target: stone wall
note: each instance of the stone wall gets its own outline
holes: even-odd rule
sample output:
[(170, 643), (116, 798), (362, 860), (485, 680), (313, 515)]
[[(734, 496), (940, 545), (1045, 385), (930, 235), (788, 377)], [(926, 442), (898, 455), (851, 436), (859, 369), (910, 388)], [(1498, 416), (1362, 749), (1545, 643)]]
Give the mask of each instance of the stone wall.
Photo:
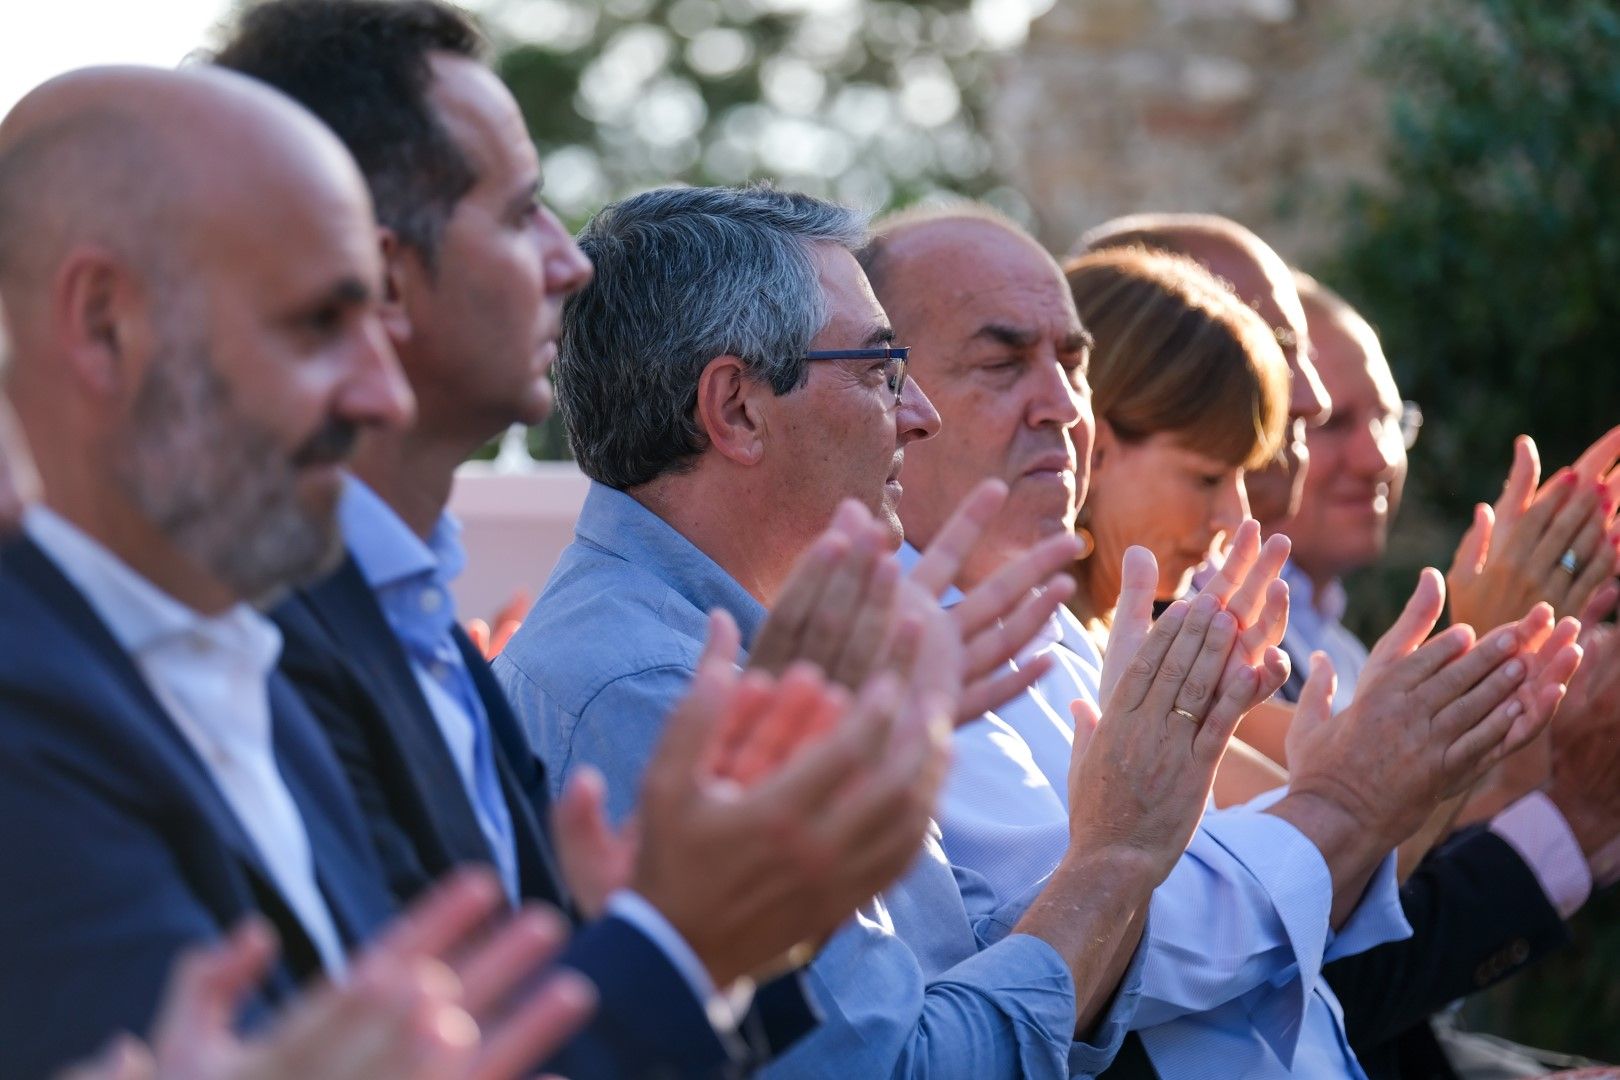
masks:
[(1086, 228), (1119, 214), (1144, 210), (1203, 210), (1227, 214), (1253, 227), (1288, 257), (1307, 264), (1334, 244), (1338, 199), (1348, 181), (1378, 178), (1386, 99), (1367, 66), (1373, 45), (1402, 7), (1394, 0), (1061, 0), (1032, 26), (1025, 50), (1004, 69), (989, 114), (991, 131), (1007, 178), (1030, 199), (1043, 240), (1063, 254)]

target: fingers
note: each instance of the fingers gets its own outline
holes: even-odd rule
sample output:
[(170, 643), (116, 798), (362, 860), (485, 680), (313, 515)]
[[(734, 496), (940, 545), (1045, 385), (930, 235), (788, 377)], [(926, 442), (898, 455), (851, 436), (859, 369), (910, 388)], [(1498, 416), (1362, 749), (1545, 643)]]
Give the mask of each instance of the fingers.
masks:
[(556, 911), (535, 905), (527, 905), (508, 919), (500, 928), (483, 941), (457, 969), (462, 985), (462, 1006), (475, 1017), (480, 1017), (501, 1004), (514, 989), (550, 964), (568, 939), (568, 925)]
[[(1227, 611), (1217, 611), (1209, 621), (1198, 651), (1172, 700), (1174, 707), (1184, 710), (1196, 717), (1205, 717), (1211, 707), (1237, 635), (1237, 622)], [(1194, 634), (1195, 619), (1189, 619), (1182, 635)], [(1226, 681), (1234, 681), (1242, 675), (1241, 671)]]
[[(1531, 549), (1528, 565), (1539, 576), (1554, 571), (1562, 554), (1575, 545), (1583, 527), (1593, 515), (1598, 496), (1592, 485), (1577, 486), (1578, 479), (1573, 472), (1565, 472), (1560, 476), (1561, 499)], [(1542, 516), (1545, 507), (1553, 506), (1553, 499), (1537, 503), (1525, 517), (1526, 530), (1530, 528), (1533, 517)], [(1591, 538), (1595, 541), (1597, 532), (1595, 527)], [(1557, 569), (1562, 576), (1564, 571)]]
[(840, 572), (849, 552), (851, 542), (845, 525), (858, 516), (855, 509), (845, 510), (846, 505), (855, 505), (847, 500), (839, 509), (832, 523), (796, 562), (764, 623), (760, 628), (750, 651), (750, 665), (776, 674), (801, 653), (801, 642), (812, 614), (829, 579)]
[(732, 692), (721, 720), (715, 729), (705, 773), (716, 778), (739, 780), (735, 774), (738, 755), (754, 736), (761, 718), (769, 707), (775, 691), (775, 681), (763, 670), (750, 670), (742, 674)]
[[(1161, 666), (1188, 615), (1190, 604), (1185, 600), (1177, 600), (1170, 605), (1154, 624), (1140, 646), (1130, 658), (1107, 706), (1109, 711), (1129, 712), (1139, 707), (1152, 687)], [(1110, 652), (1118, 644), (1110, 641)]]
[(1302, 688), (1290, 729), (1290, 736), (1297, 731), (1304, 735), (1310, 729), (1328, 721), (1333, 716), (1332, 703), (1336, 690), (1337, 678), (1334, 666), (1323, 651), (1315, 651), (1310, 655), (1308, 675)]
[(1079, 550), (1079, 543), (1072, 535), (1060, 534), (1046, 539), (1005, 565), (976, 587), (950, 609), (962, 633), (963, 641), (967, 641), (998, 620), (1004, 621), (1036, 588), (1053, 585), (1057, 578), (1068, 579), (1068, 575), (1061, 573), (1075, 560)]
[(1397, 620), (1378, 641), (1370, 652), (1369, 663), (1385, 664), (1411, 653), (1421, 644), (1435, 626), (1444, 607), (1445, 588), (1443, 580), (1434, 568), (1424, 568), (1414, 591)]
[(1055, 662), (1052, 656), (1043, 654), (1018, 667), (1006, 664), (994, 670), (990, 675), (979, 678), (964, 689), (962, 703), (956, 714), (957, 725), (968, 723), (988, 712), (994, 711), (1013, 699), (1035, 684), (1051, 670)]
[(1015, 658), (1048, 622), (1059, 606), (1075, 592), (1075, 582), (1067, 575), (1059, 575), (1048, 579), (1036, 588), (1023, 591), (1022, 597), (1007, 616), (970, 635), (964, 626), (962, 636), (966, 647), (964, 657), (964, 677), (972, 682)]
[(1540, 471), (1539, 455), (1535, 442), (1527, 435), (1521, 435), (1515, 439), (1513, 461), (1501, 495), (1495, 507), (1494, 517), (1498, 525), (1504, 529), (1510, 527), (1527, 510), (1539, 483)]
[[(1576, 552), (1577, 562), (1580, 568), (1578, 575), (1572, 578), (1568, 591), (1558, 606), (1560, 611), (1570, 613), (1584, 612), (1590, 601), (1604, 585), (1612, 583), (1616, 570), (1618, 552), (1597, 520), (1590, 518), (1572, 547)], [(1593, 622), (1600, 620), (1608, 613), (1603, 612)]]
[(1261, 551), (1259, 525), (1251, 519), (1244, 519), (1234, 534), (1228, 552), (1219, 569), (1202, 591), (1213, 596), (1224, 606), (1235, 596)]
[[(816, 664), (831, 678), (841, 674), (841, 660), (858, 627), (863, 635), (880, 637), (888, 621), (898, 575), (897, 569), (883, 571), (876, 583), (883, 591), (879, 599), (885, 603), (875, 612), (867, 606), (875, 599), (867, 593), (874, 584), (873, 574), (878, 566), (892, 562), (881, 548), (873, 525), (868, 521), (853, 530), (847, 554), (827, 579), (805, 622), (798, 648), (789, 659), (809, 661)], [(859, 670), (872, 661), (869, 652), (853, 664)], [(869, 624), (874, 621), (879, 624), (875, 633)], [(858, 682), (859, 673), (852, 677)]]
[(490, 626), (485, 620), (478, 618), (471, 618), (464, 624), (464, 629), (468, 637), (480, 655), (487, 659), (492, 659), (493, 655), (490, 650)]
[(1221, 694), (1196, 732), (1193, 742), (1194, 757), (1212, 769), (1219, 761), (1242, 718), (1253, 705), (1259, 688), (1260, 678), (1255, 669), (1245, 666), (1228, 679)]
[(611, 888), (620, 883), (604, 880), (602, 872), (616, 861), (614, 853), (620, 839), (608, 821), (605, 807), (606, 785), (602, 775), (590, 765), (584, 765), (573, 771), (553, 808), (553, 829), (562, 872), (576, 903), (587, 916), (595, 917), (601, 913)]
[[(849, 627), (843, 645), (827, 675), (833, 681), (849, 687), (858, 686), (872, 666), (892, 623), (901, 572), (898, 562), (883, 553), (874, 551), (874, 558), (865, 583), (864, 593), (850, 596), (847, 601), (856, 612), (853, 622)], [(825, 595), (830, 607), (834, 594), (830, 589)]]
[(1269, 597), (1271, 583), (1276, 581), (1290, 552), (1291, 544), (1286, 536), (1278, 534), (1266, 540), (1252, 566), (1236, 593), (1225, 606), (1242, 627), (1248, 627), (1259, 617)]
[(361, 968), (380, 957), (443, 957), (462, 942), (492, 914), (505, 905), (505, 895), (494, 873), (484, 867), (469, 867), (452, 872), (392, 923), (377, 940), (360, 954), (354, 966)]
[(1607, 475), (1620, 459), (1620, 426), (1616, 426), (1603, 434), (1581, 454), (1574, 464), (1573, 469), (1581, 478), (1595, 481)]
[(488, 657), (492, 659), (500, 654), (520, 628), (522, 624), (520, 619), (503, 619), (496, 625), (491, 634)]
[(775, 774), (760, 781), (750, 796), (754, 801), (809, 808), (821, 806), (857, 771), (880, 759), (900, 712), (905, 692), (899, 676), (887, 669), (870, 678), (834, 732), (808, 747)]
[(539, 1063), (551, 1057), (584, 1026), (597, 1006), (596, 989), (583, 975), (562, 968), (549, 978), (484, 1039), (484, 1050), (467, 1080), (505, 1080), (530, 1074)]
[(1473, 522), (1460, 541), (1455, 553), (1451, 566), (1446, 575), (1448, 579), (1454, 582), (1470, 580), (1477, 575), (1485, 563), (1491, 543), (1495, 518), (1492, 508), (1488, 504), (1480, 503), (1475, 505)]
[(818, 725), (817, 720), (824, 710), (834, 711), (840, 716), (849, 703), (847, 692), (831, 686), (812, 665), (795, 664), (779, 683), (753, 736), (739, 751), (733, 777), (746, 786), (773, 772), (788, 759), (799, 742)]
[(1094, 704), (1082, 697), (1071, 700), (1070, 710), (1074, 725), (1072, 758), (1072, 762), (1078, 762), (1083, 756), (1088, 745), (1100, 722), (1100, 713)]
[(1267, 649), (1280, 643), (1286, 631), (1289, 611), (1290, 595), (1287, 583), (1279, 579), (1271, 579), (1267, 586), (1263, 606), (1258, 616), (1245, 625), (1240, 635), (1240, 643), (1244, 656), (1251, 658), (1259, 656)]
[[(1479, 680), (1438, 712), (1435, 717), (1436, 729), (1453, 740), (1473, 727), (1509, 698), (1527, 676), (1528, 670), (1525, 661), (1511, 652), (1518, 647), (1511, 631), (1498, 631), (1479, 644), (1469, 656), (1451, 665), (1459, 679), (1470, 677), (1476, 671), (1481, 673)], [(1465, 672), (1461, 666), (1471, 663), (1471, 670)]]
[[(1178, 700), (1202, 652), (1214, 621), (1219, 614), (1225, 617), (1224, 623), (1231, 624), (1232, 620), (1221, 611), (1215, 597), (1201, 594), (1192, 601), (1187, 615), (1163, 661), (1158, 667), (1151, 687), (1142, 705), (1154, 715), (1161, 715), (1178, 706)], [(1213, 677), (1200, 688), (1190, 688), (1199, 693), (1201, 706), (1199, 711), (1189, 710), (1199, 717), (1208, 706), (1208, 698), (1215, 684)]]
[(1598, 586), (1581, 609), (1577, 617), (1581, 625), (1588, 628), (1596, 627), (1611, 615), (1620, 599), (1620, 582), (1609, 580)]
[(240, 1005), (263, 981), (277, 952), (277, 937), (268, 923), (259, 916), (251, 916), (241, 921), (224, 940), (212, 946), (192, 948), (181, 954), (173, 968), (170, 983), (152, 1032), (153, 1047), (166, 1047), (229, 1030)]
[(957, 579), (962, 567), (1007, 497), (1007, 487), (1002, 481), (991, 479), (978, 484), (959, 505), (923, 552), (909, 577), (937, 599)]
[(1153, 624), (1153, 604), (1158, 585), (1158, 572), (1155, 558), (1147, 548), (1136, 546), (1127, 548), (1122, 560), (1120, 593), (1100, 678), (1100, 700), (1108, 704), (1127, 666), (1149, 634)]

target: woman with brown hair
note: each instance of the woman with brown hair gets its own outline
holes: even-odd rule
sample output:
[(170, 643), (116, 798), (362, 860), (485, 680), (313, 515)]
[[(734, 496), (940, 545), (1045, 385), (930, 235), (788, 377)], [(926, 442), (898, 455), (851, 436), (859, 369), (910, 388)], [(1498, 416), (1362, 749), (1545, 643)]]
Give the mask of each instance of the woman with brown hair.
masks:
[[(1100, 650), (1105, 648), (1120, 590), (1119, 570), (1126, 547), (1139, 544), (1153, 553), (1159, 569), (1158, 599), (1169, 601), (1187, 592), (1198, 567), (1222, 552), (1248, 514), (1243, 473), (1268, 463), (1282, 444), (1288, 412), (1288, 370), (1280, 347), (1262, 319), (1196, 262), (1178, 255), (1128, 248), (1099, 251), (1071, 260), (1064, 268), (1081, 320), (1095, 338), (1088, 375), (1096, 424), (1088, 491), (1077, 526), (1086, 548), (1072, 570), (1079, 588), (1068, 604)], [(1227, 805), (1286, 781), (1284, 772), (1234, 739), (1217, 783), (1217, 801)]]

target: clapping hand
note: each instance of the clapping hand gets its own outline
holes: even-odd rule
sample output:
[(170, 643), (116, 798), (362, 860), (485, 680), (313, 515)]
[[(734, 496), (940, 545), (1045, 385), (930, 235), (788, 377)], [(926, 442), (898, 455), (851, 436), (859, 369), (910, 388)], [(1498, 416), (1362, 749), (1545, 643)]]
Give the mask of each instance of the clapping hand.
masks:
[(584, 1025), (595, 1005), (595, 989), (581, 976), (564, 968), (536, 986), (532, 977), (549, 965), (568, 935), (557, 913), (530, 907), (488, 925), (506, 905), (500, 886), (486, 870), (458, 871), (395, 922), (381, 939), (356, 956), (346, 982), (318, 986), (290, 1005), (265, 1033), (243, 1037), (232, 1026), (240, 1007), (266, 975), (277, 951), (273, 933), (261, 919), (248, 919), (219, 944), (190, 951), (177, 960), (148, 1046), (130, 1036), (119, 1037), (97, 1060), (64, 1073), (62, 1080), (279, 1080), (300, 1075), (331, 1080), (369, 1080), (381, 1076), (430, 1080), (501, 1080), (530, 1074)]

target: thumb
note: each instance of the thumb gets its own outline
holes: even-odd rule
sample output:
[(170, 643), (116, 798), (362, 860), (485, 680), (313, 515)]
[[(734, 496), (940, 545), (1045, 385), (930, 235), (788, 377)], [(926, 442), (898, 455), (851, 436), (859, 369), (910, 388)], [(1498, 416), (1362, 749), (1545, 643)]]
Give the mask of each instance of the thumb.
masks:
[(1073, 749), (1072, 753), (1075, 760), (1083, 756), (1100, 723), (1100, 712), (1094, 704), (1083, 698), (1075, 698), (1069, 706), (1074, 725)]
[(1502, 493), (1495, 507), (1497, 520), (1504, 528), (1517, 519), (1529, 506), (1536, 492), (1540, 479), (1539, 454), (1534, 440), (1529, 435), (1520, 435), (1514, 442), (1514, 458)]
[(228, 1030), (239, 1007), (263, 980), (277, 951), (276, 936), (268, 923), (259, 916), (251, 916), (241, 921), (221, 943), (184, 952), (177, 961), (153, 1032), (152, 1045), (160, 1050), (171, 1045), (185, 1045)]
[(560, 853), (565, 863), (577, 856), (588, 861), (607, 850), (615, 836), (606, 818), (605, 801), (605, 782), (600, 772), (590, 766), (579, 766), (570, 776), (553, 809), (553, 821)]
[(1417, 585), (1399, 617), (1374, 646), (1369, 657), (1369, 663), (1387, 663), (1408, 655), (1420, 645), (1433, 630), (1444, 608), (1445, 598), (1445, 583), (1438, 571), (1431, 567), (1424, 567)]
[(1447, 577), (1458, 579), (1470, 579), (1480, 571), (1489, 553), (1495, 519), (1493, 510), (1487, 503), (1476, 504), (1472, 523), (1460, 541)]
[(1100, 713), (1094, 704), (1084, 698), (1075, 698), (1070, 705), (1070, 710), (1074, 723), (1074, 739), (1069, 769), (1069, 789), (1071, 793), (1075, 790), (1079, 772), (1090, 742), (1100, 723)]
[(1285, 741), (1285, 756), (1289, 758), (1289, 768), (1293, 768), (1294, 748), (1310, 737), (1332, 718), (1332, 703), (1337, 681), (1333, 665), (1324, 652), (1316, 651), (1309, 657), (1309, 673), (1300, 695)]
[(1158, 586), (1158, 570), (1155, 558), (1147, 548), (1133, 545), (1127, 549), (1122, 559), (1120, 592), (1103, 664), (1099, 688), (1101, 700), (1109, 700), (1128, 663), (1136, 654), (1153, 626), (1153, 602)]

